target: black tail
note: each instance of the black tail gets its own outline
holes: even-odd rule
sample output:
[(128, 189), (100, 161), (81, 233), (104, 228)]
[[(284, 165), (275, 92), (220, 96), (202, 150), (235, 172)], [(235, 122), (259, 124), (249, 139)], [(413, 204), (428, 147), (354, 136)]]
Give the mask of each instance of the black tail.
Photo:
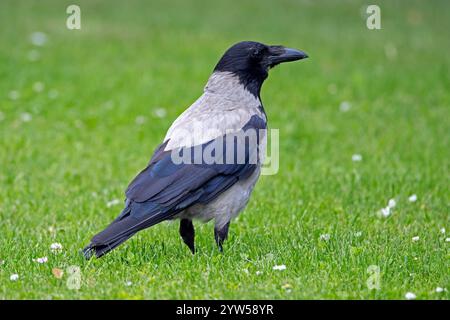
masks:
[[(164, 220), (168, 217), (159, 210), (155, 210), (155, 208), (148, 205), (142, 205), (142, 210), (148, 214), (144, 216), (139, 214), (131, 216), (132, 206), (129, 201), (125, 208), (116, 220), (115, 220), (104, 230), (93, 237), (90, 244), (83, 249), (83, 253), (86, 258), (89, 259), (95, 254), (97, 258), (104, 255), (118, 246), (127, 240), (140, 230), (150, 227)], [(137, 209), (136, 212), (140, 213)]]
[(137, 232), (149, 226), (146, 220), (137, 219), (131, 216), (121, 217), (120, 217), (114, 221), (104, 230), (93, 237), (90, 244), (83, 249), (83, 253), (87, 259), (91, 258), (95, 254), (96, 258), (101, 257), (121, 244), (131, 237)]
[(83, 253), (86, 259), (89, 259), (95, 254), (96, 257), (99, 258), (115, 248), (124, 242), (132, 236), (134, 235), (134, 233), (129, 235), (120, 238), (108, 244), (103, 245), (101, 244), (96, 245), (96, 244), (91, 243), (83, 249)]

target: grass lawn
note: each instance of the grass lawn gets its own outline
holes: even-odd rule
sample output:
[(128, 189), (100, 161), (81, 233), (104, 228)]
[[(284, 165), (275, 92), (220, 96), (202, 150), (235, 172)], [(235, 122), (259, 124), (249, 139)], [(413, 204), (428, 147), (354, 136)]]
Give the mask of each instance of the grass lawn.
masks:
[[(414, 293), (418, 299), (450, 299), (449, 149), (450, 117), (450, 4), (446, 1), (377, 1), (381, 8), (382, 30), (367, 30), (364, 1), (242, 1), (238, 3), (205, 1), (107, 1), (77, 1), (81, 8), (82, 30), (66, 29), (66, 8), (73, 1), (0, 1), (0, 299), (82, 299), (86, 298), (175, 299), (404, 299), (407, 292)], [(173, 120), (202, 93), (203, 86), (223, 51), (240, 40), (253, 40), (303, 49), (311, 58), (275, 68), (263, 88), (262, 97), (271, 128), (280, 129), (280, 169), (277, 175), (261, 177), (247, 208), (231, 226), (224, 254), (219, 253), (213, 240), (213, 224), (196, 224), (198, 253), (193, 257), (178, 235), (178, 223), (163, 223), (142, 232), (102, 259), (85, 261), (79, 250), (121, 211), (126, 184), (143, 168)], [(379, 291), (367, 287), (371, 264), (380, 268)], [(70, 285), (69, 265), (80, 267), (81, 288), (73, 291)], [(380, 209), (386, 207), (389, 199), (397, 201), (389, 217), (379, 217)], [(49, 245), (61, 242), (63, 251), (53, 254)], [(65, 271), (60, 280), (51, 273), (54, 267)], [(47, 256), (48, 262), (40, 264), (32, 259)], [(354, 154), (362, 155), (362, 161), (351, 161)], [(286, 265), (286, 270), (273, 270), (275, 265)], [(416, 193), (417, 201), (408, 201)]]

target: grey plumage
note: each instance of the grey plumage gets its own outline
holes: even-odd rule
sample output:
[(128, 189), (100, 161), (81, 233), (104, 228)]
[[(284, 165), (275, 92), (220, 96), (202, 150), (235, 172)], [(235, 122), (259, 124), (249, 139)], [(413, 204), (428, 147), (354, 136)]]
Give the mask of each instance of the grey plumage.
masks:
[[(267, 75), (268, 69), (281, 62), (301, 59), (306, 57), (305, 53), (277, 46), (268, 46), (254, 42), (242, 42), (230, 48), (219, 62), (205, 87), (203, 95), (174, 121), (167, 133), (163, 143), (156, 150), (147, 167), (136, 176), (127, 188), (125, 207), (119, 216), (104, 230), (92, 238), (91, 243), (83, 250), (87, 259), (94, 254), (99, 258), (122, 243), (139, 231), (169, 219), (180, 219), (180, 235), (193, 253), (195, 252), (193, 218), (206, 222), (215, 219), (215, 238), (220, 250), (227, 236), (230, 221), (239, 214), (247, 204), (255, 184), (259, 178), (261, 164), (263, 163), (266, 145), (265, 129), (267, 120), (259, 95), (261, 86)], [(224, 159), (231, 153), (233, 161), (208, 163), (203, 158), (199, 163), (194, 157), (196, 150), (212, 151), (211, 155)], [(247, 137), (242, 140), (228, 140), (236, 134), (246, 133), (253, 130), (261, 133), (254, 142)], [(193, 161), (174, 162), (174, 154), (182, 155), (184, 160), (189, 159)], [(236, 158), (240, 147), (244, 150), (241, 161)]]

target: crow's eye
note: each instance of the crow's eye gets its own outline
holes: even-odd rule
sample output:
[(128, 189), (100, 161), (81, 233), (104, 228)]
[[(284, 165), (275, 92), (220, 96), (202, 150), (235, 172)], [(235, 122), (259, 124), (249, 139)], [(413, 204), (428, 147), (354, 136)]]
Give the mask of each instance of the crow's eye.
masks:
[(251, 52), (251, 57), (254, 58), (260, 58), (262, 57), (264, 52), (263, 53), (263, 49), (259, 48), (253, 48)]

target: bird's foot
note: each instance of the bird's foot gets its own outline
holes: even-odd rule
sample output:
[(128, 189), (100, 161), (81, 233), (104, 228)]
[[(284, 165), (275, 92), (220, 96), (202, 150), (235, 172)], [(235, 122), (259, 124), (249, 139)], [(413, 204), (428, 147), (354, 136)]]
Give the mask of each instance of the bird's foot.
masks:
[(195, 255), (195, 230), (192, 221), (187, 219), (182, 219), (181, 218), (179, 231), (182, 238), (184, 242), (189, 248), (193, 255), (194, 253)]
[(220, 228), (217, 226), (215, 227), (214, 232), (215, 240), (218, 246), (219, 251), (222, 253), (223, 253), (223, 244), (226, 239), (227, 239), (228, 235), (229, 228), (230, 222), (229, 222), (224, 225), (224, 226)]

